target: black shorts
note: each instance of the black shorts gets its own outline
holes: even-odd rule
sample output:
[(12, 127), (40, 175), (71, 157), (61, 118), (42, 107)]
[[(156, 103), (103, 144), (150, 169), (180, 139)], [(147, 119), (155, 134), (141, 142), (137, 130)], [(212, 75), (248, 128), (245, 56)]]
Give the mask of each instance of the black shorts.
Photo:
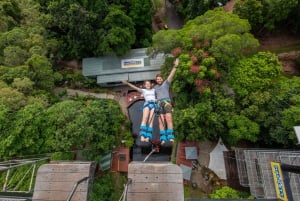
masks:
[(158, 101), (158, 109), (160, 114), (172, 113), (172, 108), (171, 101), (169, 100), (161, 100), (163, 101)]

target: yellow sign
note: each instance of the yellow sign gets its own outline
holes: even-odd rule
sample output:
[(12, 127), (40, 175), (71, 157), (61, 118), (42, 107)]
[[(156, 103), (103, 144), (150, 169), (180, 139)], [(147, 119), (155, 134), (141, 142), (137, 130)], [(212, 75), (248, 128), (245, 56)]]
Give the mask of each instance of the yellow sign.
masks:
[(273, 175), (274, 183), (277, 196), (277, 198), (283, 201), (288, 201), (288, 200), (284, 184), (280, 163), (276, 162), (271, 162), (271, 166)]

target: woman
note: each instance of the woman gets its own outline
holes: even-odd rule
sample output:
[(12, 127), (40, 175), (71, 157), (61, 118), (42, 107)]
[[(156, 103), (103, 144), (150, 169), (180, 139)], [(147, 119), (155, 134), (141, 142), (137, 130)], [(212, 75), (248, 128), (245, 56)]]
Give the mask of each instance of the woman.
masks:
[(152, 87), (152, 85), (151, 81), (147, 80), (143, 82), (143, 88), (140, 88), (132, 84), (127, 81), (122, 81), (123, 84), (125, 84), (141, 93), (145, 100), (145, 102), (143, 106), (143, 112), (139, 135), (141, 136), (141, 141), (148, 142), (152, 140), (153, 125), (155, 102), (155, 91)]

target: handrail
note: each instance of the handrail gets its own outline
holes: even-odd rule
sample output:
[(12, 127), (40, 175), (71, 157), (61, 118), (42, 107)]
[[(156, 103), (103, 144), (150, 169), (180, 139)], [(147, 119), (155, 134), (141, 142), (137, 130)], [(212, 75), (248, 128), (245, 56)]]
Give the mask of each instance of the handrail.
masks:
[[(17, 162), (13, 163), (13, 161), (1, 162), (0, 163), (0, 172), (3, 172), (10, 169), (16, 168), (21, 166), (25, 166), (25, 165), (37, 163), (37, 162), (45, 160), (49, 160), (51, 158), (47, 157), (44, 157), (44, 158), (28, 160), (22, 160), (18, 161), (18, 164)], [(17, 161), (16, 159), (15, 161)]]
[(123, 186), (125, 187), (123, 192), (119, 200), (119, 201), (123, 200), (121, 201), (126, 201), (127, 199), (127, 192), (129, 184), (133, 183), (132, 182), (132, 179), (130, 178), (128, 178), (128, 180), (126, 184)]
[(72, 190), (67, 199), (67, 201), (70, 201), (72, 198), (79, 184), (84, 181), (90, 178), (88, 175), (87, 177), (85, 177), (81, 179), (75, 183)]

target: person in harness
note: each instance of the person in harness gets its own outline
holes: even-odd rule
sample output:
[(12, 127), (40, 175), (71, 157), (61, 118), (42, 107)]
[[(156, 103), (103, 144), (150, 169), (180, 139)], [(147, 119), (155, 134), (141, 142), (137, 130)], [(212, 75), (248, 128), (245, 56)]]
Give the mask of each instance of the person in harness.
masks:
[[(156, 95), (158, 107), (158, 111), (160, 118), (157, 119), (159, 119), (160, 139), (162, 146), (166, 141), (174, 142), (174, 134), (172, 116), (172, 108), (169, 90), (170, 89), (170, 85), (172, 81), (179, 63), (179, 59), (177, 57), (174, 62), (174, 65), (169, 75), (165, 81), (164, 80), (162, 75), (157, 73), (156, 78), (156, 83), (157, 83), (154, 87)], [(165, 124), (166, 121), (166, 126)]]
[(155, 91), (151, 82), (152, 81), (146, 80), (143, 84), (143, 88), (140, 88), (132, 84), (127, 81), (122, 81), (123, 84), (125, 84), (141, 93), (145, 100), (143, 107), (142, 119), (141, 121), (139, 134), (142, 142), (151, 142), (152, 138), (153, 126), (153, 119), (155, 108)]

